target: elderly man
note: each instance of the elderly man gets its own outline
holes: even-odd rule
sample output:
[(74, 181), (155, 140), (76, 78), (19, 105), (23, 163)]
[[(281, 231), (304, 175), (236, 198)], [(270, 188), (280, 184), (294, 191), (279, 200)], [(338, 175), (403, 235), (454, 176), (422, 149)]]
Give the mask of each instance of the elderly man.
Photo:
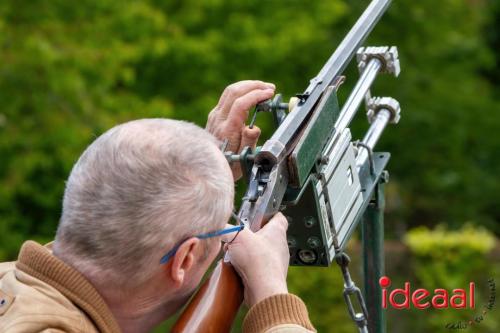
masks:
[[(0, 332), (147, 332), (174, 314), (185, 304), (220, 251), (222, 237), (199, 237), (225, 228), (233, 210), (234, 180), (240, 176), (240, 170), (230, 168), (219, 148), (220, 140), (228, 138), (230, 150), (237, 151), (247, 145), (255, 145), (260, 133), (257, 128), (250, 129), (244, 125), (250, 107), (274, 94), (274, 85), (259, 81), (242, 81), (226, 88), (216, 108), (211, 112), (206, 131), (186, 122), (162, 119), (148, 119), (133, 121), (114, 127), (95, 140), (81, 156), (71, 171), (64, 194), (62, 214), (54, 242), (45, 246), (29, 240), (22, 246), (17, 263), (0, 263)], [(243, 325), (243, 332), (309, 332), (314, 329), (309, 320), (305, 306), (299, 298), (288, 293), (286, 282), (288, 255), (286, 240), (287, 220), (279, 213), (258, 233), (244, 229), (226, 249), (245, 286), (245, 301), (251, 307)]]

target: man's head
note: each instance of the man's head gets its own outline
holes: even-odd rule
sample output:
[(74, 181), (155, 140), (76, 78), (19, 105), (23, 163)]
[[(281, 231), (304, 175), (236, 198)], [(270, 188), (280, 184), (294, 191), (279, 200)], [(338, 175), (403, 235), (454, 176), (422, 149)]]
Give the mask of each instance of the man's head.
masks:
[[(162, 119), (145, 119), (130, 122), (114, 127), (99, 137), (87, 148), (73, 168), (66, 185), (63, 204), (63, 210), (54, 246), (55, 254), (87, 276), (92, 282), (102, 287), (110, 285), (133, 289), (145, 284), (154, 277), (163, 274), (177, 287), (193, 288), (199, 281), (220, 246), (216, 241), (194, 239), (194, 235), (219, 229), (225, 226), (233, 207), (234, 191), (233, 178), (229, 167), (218, 147), (217, 140), (201, 128), (186, 122)], [(187, 239), (170, 262), (162, 267), (159, 263), (160, 259), (170, 248)]]

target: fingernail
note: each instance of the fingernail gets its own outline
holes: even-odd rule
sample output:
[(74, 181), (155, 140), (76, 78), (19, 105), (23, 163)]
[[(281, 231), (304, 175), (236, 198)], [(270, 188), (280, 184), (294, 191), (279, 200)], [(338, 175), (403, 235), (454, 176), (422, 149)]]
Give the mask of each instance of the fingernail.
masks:
[(272, 89), (275, 89), (275, 85), (271, 83), (266, 83), (267, 86)]

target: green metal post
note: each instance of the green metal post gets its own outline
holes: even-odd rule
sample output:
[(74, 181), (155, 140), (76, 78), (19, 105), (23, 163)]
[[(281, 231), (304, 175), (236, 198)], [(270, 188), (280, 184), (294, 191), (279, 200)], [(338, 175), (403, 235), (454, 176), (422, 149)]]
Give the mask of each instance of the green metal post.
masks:
[(384, 209), (385, 205), (384, 194), (384, 184), (388, 179), (388, 173), (384, 171), (379, 182), (376, 186), (372, 200), (365, 211), (361, 230), (362, 236), (363, 256), (364, 260), (363, 264), (364, 280), (364, 296), (368, 312), (368, 328), (370, 333), (386, 333), (386, 320), (385, 313), (381, 306), (381, 289), (379, 286), (379, 278), (384, 275), (385, 268), (384, 261)]

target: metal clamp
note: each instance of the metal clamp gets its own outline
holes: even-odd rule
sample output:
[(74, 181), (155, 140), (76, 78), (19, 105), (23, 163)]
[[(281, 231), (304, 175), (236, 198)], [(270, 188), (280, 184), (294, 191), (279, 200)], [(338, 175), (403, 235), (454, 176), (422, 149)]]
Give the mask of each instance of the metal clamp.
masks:
[(394, 46), (390, 47), (386, 46), (381, 47), (362, 47), (358, 49), (356, 56), (359, 71), (363, 72), (365, 68), (372, 59), (378, 59), (381, 63), (382, 66), (380, 70), (381, 73), (385, 73), (392, 74), (396, 77), (400, 74), (400, 65), (397, 48)]
[(367, 116), (369, 123), (372, 123), (375, 118), (380, 110), (384, 109), (390, 112), (391, 116), (389, 122), (393, 124), (397, 124), (400, 119), (400, 115), (401, 111), (399, 103), (396, 99), (389, 97), (373, 97), (368, 100), (367, 105)]

